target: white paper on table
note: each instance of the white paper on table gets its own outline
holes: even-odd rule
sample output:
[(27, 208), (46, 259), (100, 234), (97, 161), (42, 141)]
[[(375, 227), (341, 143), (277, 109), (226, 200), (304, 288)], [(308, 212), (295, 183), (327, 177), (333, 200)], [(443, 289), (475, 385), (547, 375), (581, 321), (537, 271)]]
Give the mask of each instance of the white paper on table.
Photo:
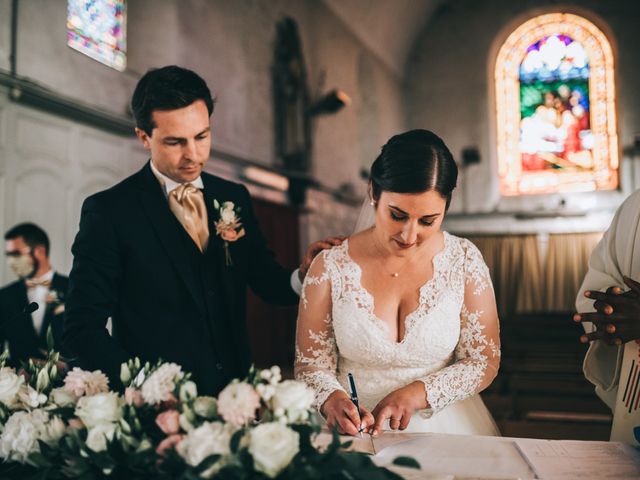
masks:
[(584, 480), (591, 479), (598, 480), (610, 478), (623, 479), (640, 479), (640, 454), (630, 446), (616, 442), (605, 442), (565, 440), (518, 439), (514, 442), (539, 479), (569, 479), (574, 478)]
[(395, 434), (402, 437), (401, 441), (393, 434), (387, 434), (373, 440), (377, 454), (372, 458), (376, 464), (389, 467), (397, 456), (410, 456), (419, 462), (422, 469), (414, 475), (402, 473), (406, 478), (436, 478), (443, 477), (489, 479), (534, 479), (535, 474), (520, 453), (513, 440), (496, 437), (491, 437), (443, 434)]

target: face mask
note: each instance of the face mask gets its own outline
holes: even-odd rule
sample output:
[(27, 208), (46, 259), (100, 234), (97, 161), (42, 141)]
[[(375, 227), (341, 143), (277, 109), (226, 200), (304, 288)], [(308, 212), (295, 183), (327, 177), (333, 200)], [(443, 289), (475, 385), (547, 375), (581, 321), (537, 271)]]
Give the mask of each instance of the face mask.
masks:
[(35, 271), (35, 267), (34, 262), (31, 255), (27, 254), (24, 254), (17, 257), (8, 257), (7, 262), (9, 267), (19, 278), (24, 279), (30, 277)]

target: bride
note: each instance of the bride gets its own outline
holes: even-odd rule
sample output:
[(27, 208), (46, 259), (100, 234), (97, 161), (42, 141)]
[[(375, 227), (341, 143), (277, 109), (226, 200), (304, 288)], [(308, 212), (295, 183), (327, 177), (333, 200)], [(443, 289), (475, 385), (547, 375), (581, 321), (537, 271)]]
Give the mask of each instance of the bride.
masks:
[[(314, 389), (316, 405), (331, 427), (337, 427), (339, 432), (354, 435), (363, 430), (377, 436), (382, 430), (490, 435), (500, 435), (493, 420), (478, 394), (492, 382), (498, 371), (500, 355), (499, 327), (494, 294), (488, 270), (477, 248), (469, 241), (440, 230), (457, 178), (457, 167), (448, 148), (438, 136), (426, 130), (413, 130), (391, 138), (371, 167), (368, 208), (373, 219), (367, 228), (355, 234), (336, 247), (324, 251), (316, 257), (304, 281), (297, 326), (295, 376)], [(348, 372), (354, 376), (360, 401), (362, 420), (349, 395)]]

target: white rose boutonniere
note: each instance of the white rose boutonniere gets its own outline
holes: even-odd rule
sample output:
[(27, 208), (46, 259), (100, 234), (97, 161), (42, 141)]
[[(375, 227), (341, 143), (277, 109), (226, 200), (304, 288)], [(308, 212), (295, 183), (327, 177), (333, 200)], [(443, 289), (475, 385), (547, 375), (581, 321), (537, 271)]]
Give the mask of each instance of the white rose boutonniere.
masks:
[(223, 246), (225, 251), (225, 261), (227, 266), (232, 266), (232, 262), (229, 248), (229, 244), (238, 240), (245, 235), (245, 231), (242, 226), (241, 219), (238, 214), (240, 209), (235, 207), (234, 202), (226, 201), (221, 204), (214, 198), (214, 208), (218, 211), (219, 219), (215, 222), (216, 234), (222, 238), (224, 242)]
[(53, 310), (54, 315), (59, 315), (65, 311), (65, 305), (63, 301), (64, 295), (56, 290), (50, 290), (46, 298), (46, 302)]

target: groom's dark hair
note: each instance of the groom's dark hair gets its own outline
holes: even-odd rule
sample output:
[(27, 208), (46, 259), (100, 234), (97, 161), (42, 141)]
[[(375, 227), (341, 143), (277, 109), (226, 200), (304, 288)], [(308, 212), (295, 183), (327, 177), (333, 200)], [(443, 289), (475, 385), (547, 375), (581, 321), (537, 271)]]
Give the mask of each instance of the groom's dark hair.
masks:
[(157, 110), (173, 110), (188, 106), (198, 100), (204, 100), (210, 116), (213, 112), (215, 103), (210, 91), (205, 82), (199, 75), (192, 71), (178, 66), (172, 65), (150, 70), (140, 79), (134, 91), (131, 102), (131, 110), (136, 122), (136, 126), (145, 132), (150, 136), (155, 125), (152, 118), (152, 111)]
[(377, 201), (383, 191), (398, 193), (420, 193), (430, 190), (436, 190), (446, 201), (446, 209), (448, 209), (451, 199), (452, 192), (457, 183), (458, 169), (451, 153), (442, 139), (434, 133), (427, 130), (417, 129), (393, 136), (383, 147), (380, 154), (374, 162), (371, 168), (370, 179), (373, 199)]

